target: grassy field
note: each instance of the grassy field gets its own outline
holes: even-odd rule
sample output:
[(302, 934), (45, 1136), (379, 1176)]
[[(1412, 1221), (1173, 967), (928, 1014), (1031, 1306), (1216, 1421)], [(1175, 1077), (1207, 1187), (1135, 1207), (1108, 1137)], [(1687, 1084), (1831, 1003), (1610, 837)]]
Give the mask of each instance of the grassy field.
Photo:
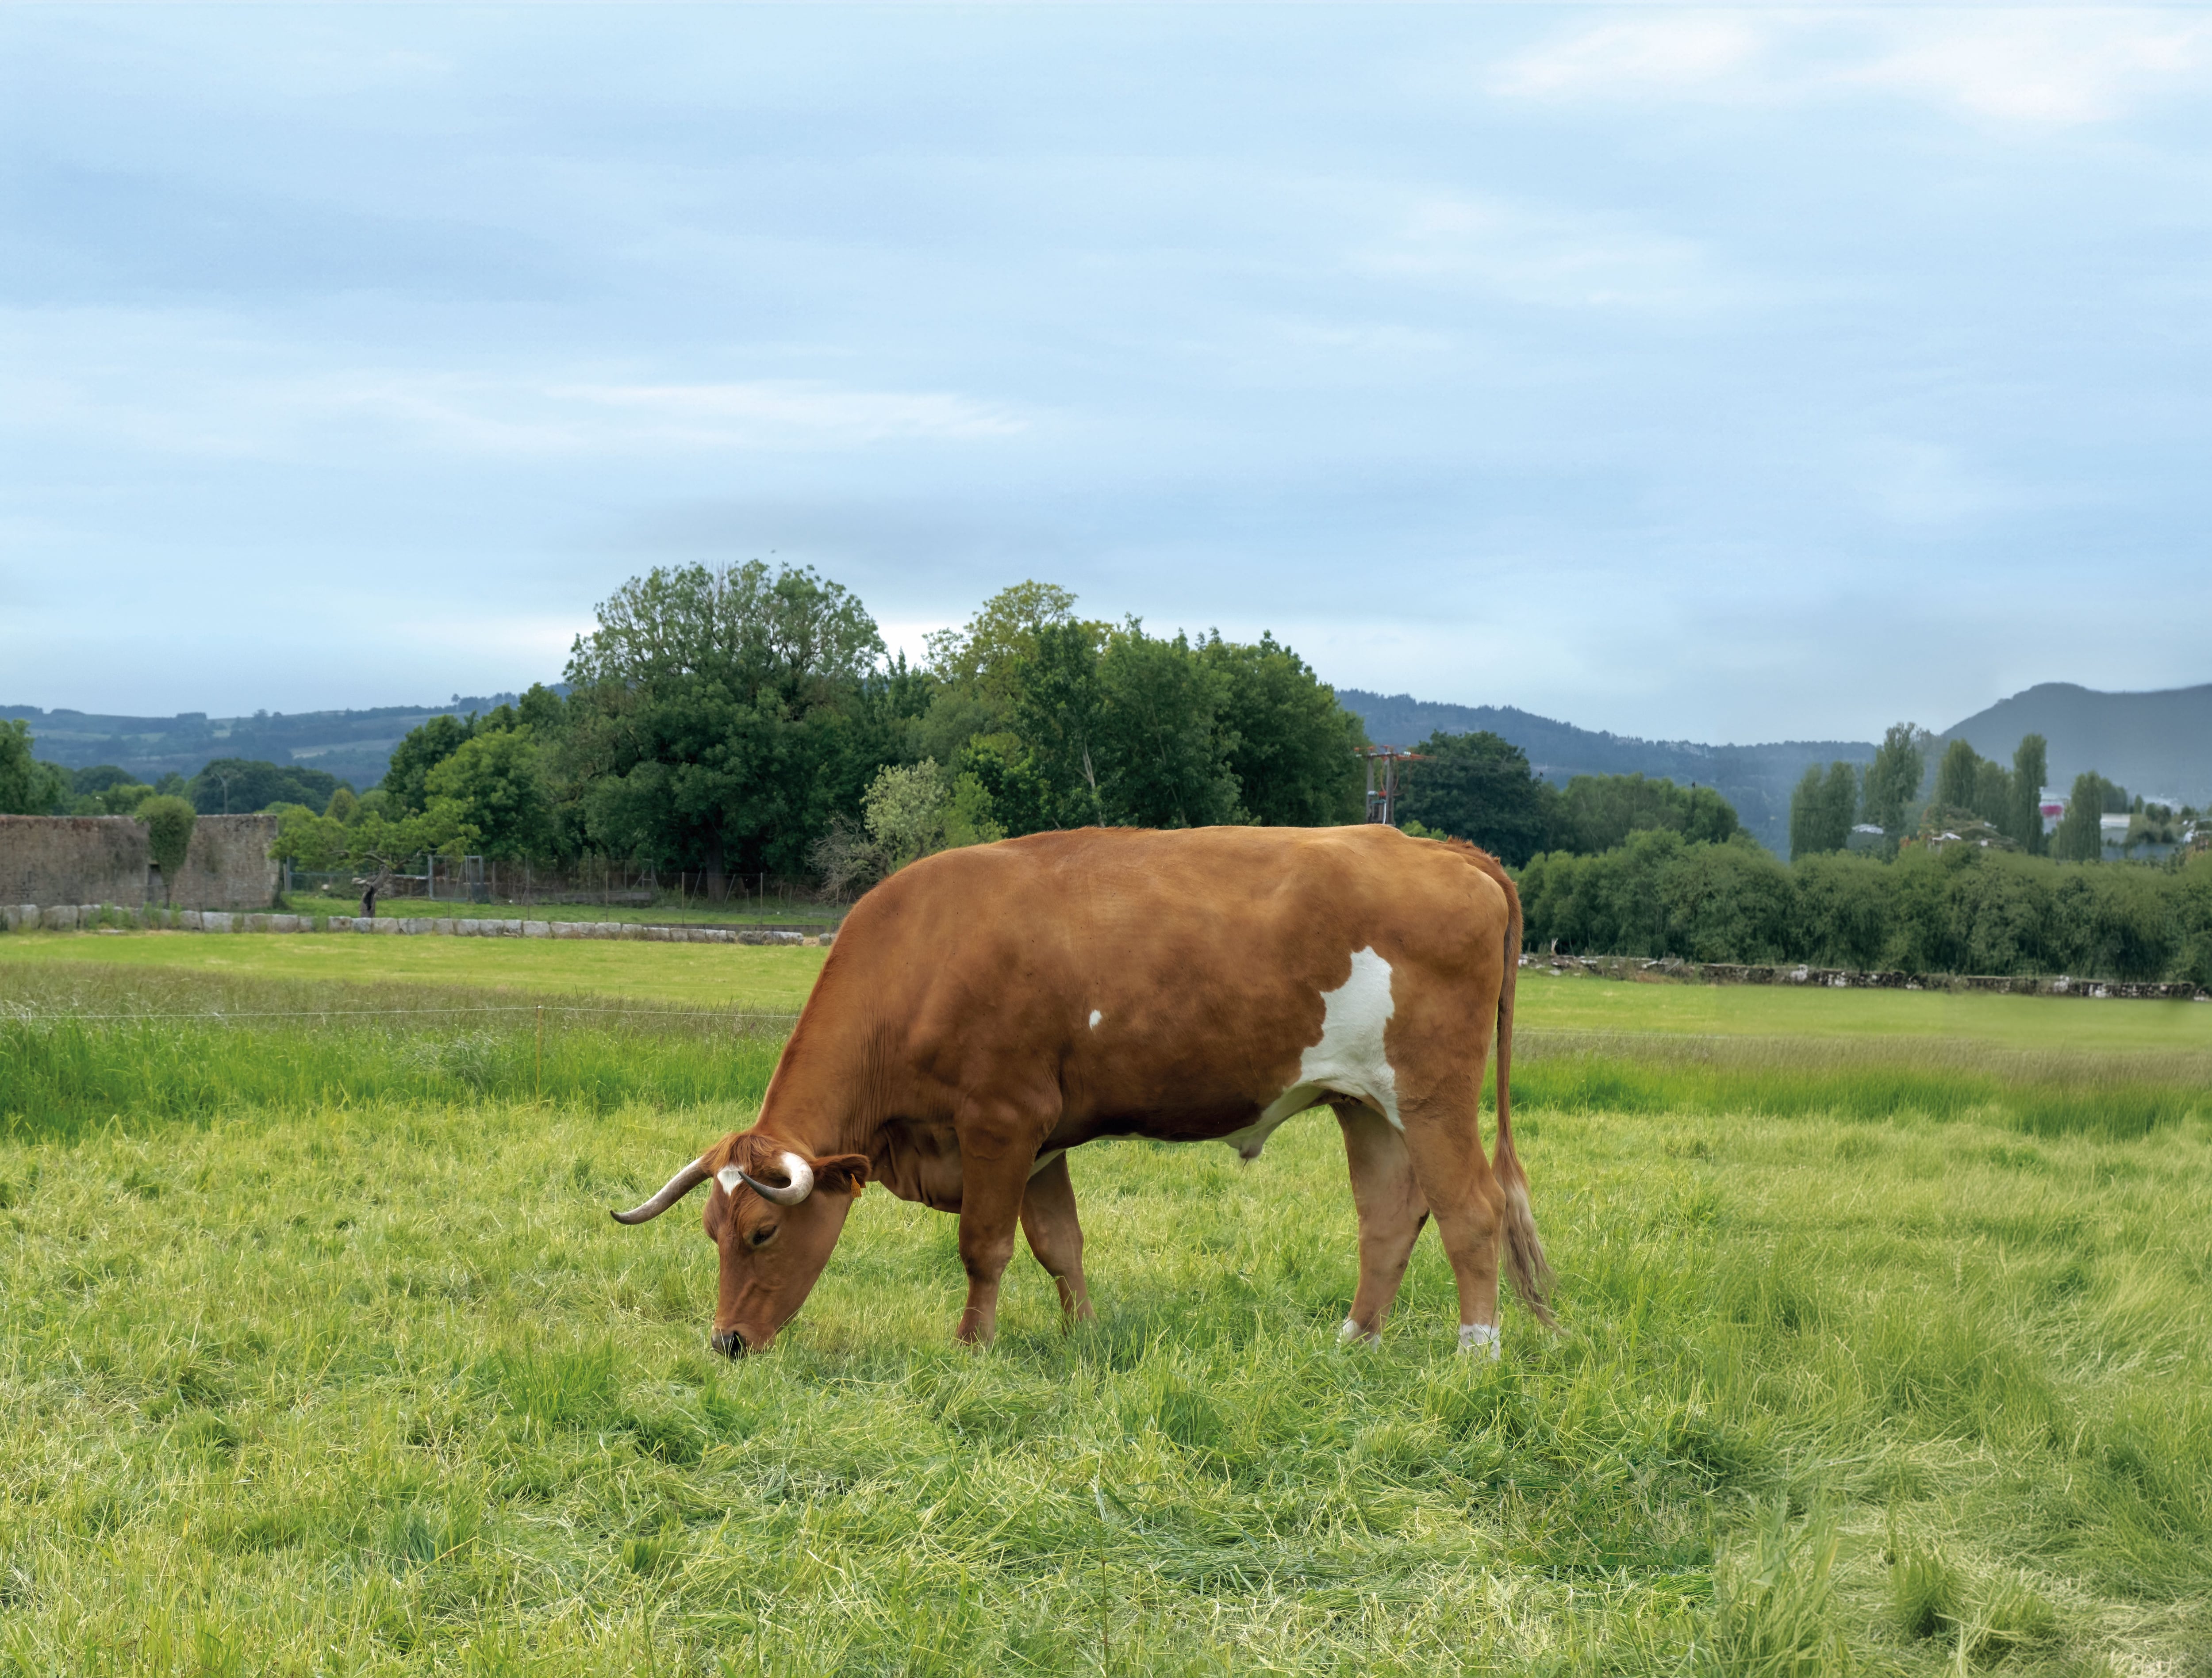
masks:
[[(435, 937), (380, 939), (354, 934), (37, 933), (0, 936), (0, 974), (17, 961), (42, 966), (70, 961), (218, 976), (325, 983), (405, 983), (510, 989), (538, 996), (602, 995), (697, 1006), (796, 1010), (829, 953), (822, 948)], [(1538, 967), (1520, 974), (1517, 1020), (1528, 1033), (1879, 1039), (1917, 1039), (2004, 1045), (2024, 1050), (2212, 1051), (2212, 1005), (1963, 994), (1638, 983), (1553, 975)]]
[(538, 997), (595, 997), (624, 1001), (795, 1013), (802, 1005), (829, 951), (820, 948), (435, 936), (398, 937), (350, 933), (274, 935), (177, 933), (19, 933), (0, 937), (0, 976), (19, 962), (42, 967), (82, 962), (91, 975), (121, 968), (173, 977), (282, 981), (297, 986), (415, 984), (498, 989)]
[[(346, 969), (291, 966), (318, 938), (0, 938), (0, 1670), (29, 1673), (2114, 1673), (2212, 1672), (2212, 1105), (2203, 1028), (2156, 1005), (1530, 982), (1517, 1126), (1560, 1287), (1557, 1339), (1510, 1309), (1501, 1366), (1454, 1356), (1449, 1274), (1425, 1238), (1380, 1349), (1334, 1344), (1357, 1263), (1334, 1126), (1309, 1115), (1247, 1166), (1222, 1149), (1102, 1145), (1074, 1159), (1100, 1323), (1063, 1336), (1049, 1282), (1018, 1257), (997, 1347), (975, 1354), (947, 1343), (961, 1293), (952, 1220), (869, 1192), (809, 1307), (769, 1355), (731, 1366), (705, 1352), (713, 1257), (691, 1215), (625, 1230), (605, 1219), (757, 1103), (777, 1044), (773, 1021), (732, 1021), (728, 996), (820, 951), (351, 940), (377, 960)], [(382, 972), (422, 950), (453, 950), (462, 966)], [(702, 1003), (689, 955), (726, 963)], [(221, 943), (221, 965), (165, 952)]]
[[(451, 915), (572, 921), (616, 921), (632, 924), (745, 926), (759, 925), (830, 927), (840, 921), (849, 905), (823, 903), (803, 897), (731, 899), (721, 903), (671, 896), (648, 905), (605, 905), (586, 902), (513, 902), (500, 900), (481, 904), (395, 896), (380, 898), (379, 907), (383, 915)], [(359, 912), (359, 894), (338, 895), (295, 889), (284, 900), (292, 913), (352, 917)]]

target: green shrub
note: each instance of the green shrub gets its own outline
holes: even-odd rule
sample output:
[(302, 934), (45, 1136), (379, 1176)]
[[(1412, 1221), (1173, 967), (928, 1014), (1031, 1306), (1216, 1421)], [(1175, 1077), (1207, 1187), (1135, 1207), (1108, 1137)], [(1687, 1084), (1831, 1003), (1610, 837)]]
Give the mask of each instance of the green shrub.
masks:
[(174, 882), (184, 866), (197, 818), (191, 805), (184, 799), (172, 795), (157, 795), (144, 800), (137, 806), (137, 819), (147, 828), (151, 860), (162, 872), (165, 896), (173, 892)]

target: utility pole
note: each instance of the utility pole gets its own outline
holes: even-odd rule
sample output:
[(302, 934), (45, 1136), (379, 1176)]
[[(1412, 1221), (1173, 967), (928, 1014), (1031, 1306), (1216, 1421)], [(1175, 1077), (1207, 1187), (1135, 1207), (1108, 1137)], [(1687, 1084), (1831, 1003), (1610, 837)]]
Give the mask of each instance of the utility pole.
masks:
[(1365, 821), (1395, 826), (1395, 804), (1400, 791), (1398, 764), (1426, 760), (1424, 754), (1387, 745), (1359, 748), (1358, 754), (1364, 761), (1366, 778)]

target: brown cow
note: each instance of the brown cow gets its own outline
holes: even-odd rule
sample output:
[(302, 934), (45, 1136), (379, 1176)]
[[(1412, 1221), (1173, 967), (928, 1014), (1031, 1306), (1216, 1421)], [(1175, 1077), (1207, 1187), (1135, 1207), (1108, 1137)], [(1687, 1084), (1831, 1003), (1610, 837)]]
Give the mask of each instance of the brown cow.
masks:
[[(1546, 1269), (1511, 1136), (1507, 1089), (1522, 915), (1511, 881), (1487, 853), (1369, 826), (1328, 829), (1088, 830), (1048, 833), (938, 854), (909, 866), (866, 894), (849, 914), (772, 1078), (757, 1124), (720, 1141), (620, 1222), (650, 1220), (703, 1182), (712, 1184), (703, 1221), (720, 1255), (714, 1345), (730, 1355), (765, 1348), (808, 1297), (866, 1179), (960, 1218), (958, 1244), (969, 1287), (957, 1337), (988, 1342), (1018, 1222), (1072, 1317), (1090, 1316), (1066, 1150), (1101, 1136), (1224, 1142), (1254, 1159), (1275, 1126), (1317, 1104), (1333, 1106), (1343, 1130), (1359, 1226), (1360, 1281), (1343, 1335), (1377, 1339), (1421, 1226), (1433, 1211), (1459, 1288), (1461, 1345), (1497, 1350), (1500, 1251), (1523, 1299), (1543, 1321)], [(1493, 1020), (1498, 1037), (1495, 1166), (1479, 1138), (1479, 1095)]]

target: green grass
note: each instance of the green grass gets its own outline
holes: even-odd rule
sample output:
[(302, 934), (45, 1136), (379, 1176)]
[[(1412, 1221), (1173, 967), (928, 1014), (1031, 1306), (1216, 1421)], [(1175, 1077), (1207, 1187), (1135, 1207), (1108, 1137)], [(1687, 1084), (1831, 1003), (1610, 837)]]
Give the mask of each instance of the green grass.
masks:
[[(590, 994), (658, 999), (702, 1007), (794, 1011), (801, 1006), (829, 951), (821, 948), (337, 935), (36, 932), (0, 936), (0, 975), (18, 961), (43, 966), (64, 960), (202, 974), (299, 981), (504, 987), (550, 996)], [(1538, 967), (1520, 974), (1517, 1020), (1524, 1031), (1893, 1041), (1903, 1037), (1975, 1042), (2032, 1050), (2212, 1051), (2212, 1004), (1917, 992), (1620, 982), (1585, 977), (1555, 977)]]
[(1522, 1023), (1559, 1030), (1884, 1039), (1914, 1037), (1984, 1042), (2036, 1050), (2075, 1047), (2119, 1050), (2212, 1049), (2212, 1004), (1881, 990), (1838, 990), (1811, 987), (1616, 981), (1586, 976), (1555, 976), (1535, 967), (1522, 971), (1516, 996)]
[[(947, 1343), (962, 1291), (951, 1221), (871, 1190), (810, 1305), (771, 1354), (731, 1366), (705, 1353), (713, 1257), (690, 1210), (635, 1230), (605, 1218), (751, 1109), (763, 1045), (697, 1011), (580, 1024), (544, 1100), (517, 1083), (536, 1021), (482, 1012), (515, 994), (82, 965), (0, 962), (0, 1008), (89, 1013), (321, 1005), (317, 1023), (8, 1026), (82, 1042), (46, 1085), (32, 1060), (0, 1058), (0, 1106), (27, 1080), (52, 1104), (82, 1076), (136, 1077), (116, 1115), (0, 1142), (0, 1671), (91, 1673), (2196, 1672), (2212, 1633), (2212, 1139), (2197, 1044), (2155, 1052), (1777, 1039), (1763, 992), (1735, 990), (1759, 1031), (1656, 1040), (1538, 1027), (1517, 1076), (1522, 1147), (1560, 1286), (1558, 1339), (1510, 1309), (1503, 1365), (1455, 1357), (1449, 1274), (1425, 1237), (1381, 1349), (1335, 1345), (1357, 1260), (1335, 1128), (1316, 1114), (1285, 1128), (1251, 1166), (1219, 1149), (1102, 1145), (1074, 1158), (1100, 1323), (1063, 1337), (1049, 1282), (1018, 1257), (996, 1348), (976, 1354)], [(376, 1061), (417, 1052), (405, 1082), (372, 1087)], [(362, 1025), (343, 1009), (434, 1008)], [(2169, 1103), (2136, 1123), (2134, 1086)]]
[[(731, 899), (720, 904), (671, 895), (647, 906), (558, 902), (516, 903), (501, 900), (480, 904), (386, 895), (379, 900), (380, 915), (435, 915), (655, 924), (834, 926), (850, 906), (823, 903), (803, 898)], [(284, 900), (292, 913), (352, 916), (359, 914), (359, 894), (342, 895), (295, 890)]]
[(132, 969), (218, 978), (264, 978), (313, 986), (332, 984), (500, 987), (547, 998), (589, 995), (674, 1003), (700, 1008), (796, 1012), (803, 1004), (829, 951), (817, 947), (780, 947), (352, 934), (37, 933), (0, 936), (0, 975), (19, 962), (41, 967), (81, 961), (100, 970)]

